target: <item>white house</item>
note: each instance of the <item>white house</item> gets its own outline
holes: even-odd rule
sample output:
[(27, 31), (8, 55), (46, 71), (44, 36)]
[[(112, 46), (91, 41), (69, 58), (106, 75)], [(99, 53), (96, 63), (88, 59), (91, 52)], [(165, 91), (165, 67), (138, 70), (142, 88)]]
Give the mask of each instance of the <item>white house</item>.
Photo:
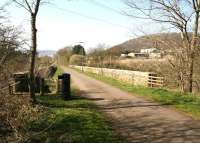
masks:
[(141, 49), (141, 51), (139, 52), (144, 53), (151, 53), (155, 51), (157, 49), (155, 48), (149, 48), (147, 49)]
[(127, 55), (130, 57), (135, 57), (135, 53), (132, 52)]
[(134, 58), (148, 58), (149, 56), (149, 54), (147, 53), (129, 53), (128, 56)]
[(149, 58), (153, 58), (151, 59), (157, 58), (161, 58), (162, 56), (162, 54), (160, 53), (149, 53)]
[(127, 54), (122, 54), (119, 56), (124, 58), (128, 56)]
[(153, 58), (151, 59), (158, 58), (162, 58), (162, 55), (160, 51), (159, 51), (155, 48), (149, 48), (147, 49), (141, 49), (139, 53), (129, 52), (131, 53), (126, 54), (122, 53), (120, 57), (125, 58), (129, 57), (132, 58)]

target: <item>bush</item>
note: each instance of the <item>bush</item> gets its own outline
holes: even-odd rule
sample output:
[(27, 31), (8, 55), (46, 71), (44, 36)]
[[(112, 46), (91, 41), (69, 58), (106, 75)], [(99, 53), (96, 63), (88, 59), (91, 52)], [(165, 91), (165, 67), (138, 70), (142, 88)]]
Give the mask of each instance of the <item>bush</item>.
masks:
[(5, 93), (1, 93), (0, 96), (0, 139), (1, 143), (12, 142), (18, 143), (19, 142), (24, 142), (30, 138), (31, 138), (32, 134), (31, 132), (28, 132), (28, 125), (32, 122), (38, 121), (40, 119), (42, 111), (42, 108), (38, 106), (37, 105), (33, 107), (30, 103), (29, 101), (30, 99), (29, 95), (10, 95)]
[(70, 64), (73, 65), (79, 65), (79, 66), (85, 63), (85, 59), (84, 56), (80, 55), (72, 55), (70, 59)]
[(48, 67), (47, 76), (48, 78), (52, 78), (55, 74), (57, 70), (57, 66), (53, 65), (53, 66)]

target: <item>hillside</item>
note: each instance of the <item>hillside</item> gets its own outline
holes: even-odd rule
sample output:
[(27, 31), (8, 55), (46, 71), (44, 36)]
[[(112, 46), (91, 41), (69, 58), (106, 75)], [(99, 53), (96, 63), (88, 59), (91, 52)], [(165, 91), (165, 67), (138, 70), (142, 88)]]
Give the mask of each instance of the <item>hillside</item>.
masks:
[(133, 39), (130, 40), (118, 45), (114, 46), (109, 49), (108, 48), (108, 52), (112, 53), (114, 55), (118, 55), (118, 57), (121, 53), (130, 52), (138, 52), (142, 49), (151, 48), (155, 48), (159, 49), (163, 51), (165, 51), (169, 50), (169, 49), (174, 47), (180, 45), (181, 37), (179, 33), (164, 33), (160, 34), (156, 34), (148, 35), (140, 37)]

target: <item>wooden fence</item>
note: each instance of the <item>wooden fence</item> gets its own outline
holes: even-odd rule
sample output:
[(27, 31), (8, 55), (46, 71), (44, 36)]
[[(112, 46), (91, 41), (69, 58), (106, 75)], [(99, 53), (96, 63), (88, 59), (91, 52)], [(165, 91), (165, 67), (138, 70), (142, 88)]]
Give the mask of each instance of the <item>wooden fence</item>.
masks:
[(75, 69), (81, 70), (85, 72), (95, 73), (96, 74), (105, 76), (113, 78), (118, 80), (121, 81), (131, 84), (135, 85), (139, 85), (149, 87), (163, 87), (164, 83), (164, 78), (162, 77), (158, 77), (155, 73), (149, 72), (134, 71), (126, 70), (111, 69), (105, 68), (100, 68), (81, 66), (70, 65), (70, 67), (74, 68)]
[(148, 86), (151, 87), (163, 87), (164, 85), (164, 77), (150, 76), (148, 78)]

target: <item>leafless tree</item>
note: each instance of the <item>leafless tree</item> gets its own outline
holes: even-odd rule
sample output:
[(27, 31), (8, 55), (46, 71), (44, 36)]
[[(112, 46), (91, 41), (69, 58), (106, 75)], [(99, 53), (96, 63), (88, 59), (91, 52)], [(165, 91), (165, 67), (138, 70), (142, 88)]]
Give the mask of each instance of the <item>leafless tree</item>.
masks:
[(1, 52), (0, 56), (1, 54), (0, 61), (0, 69), (1, 67), (4, 63), (5, 63), (7, 58), (11, 52), (18, 48), (20, 48), (18, 47), (22, 44), (21, 42), (23, 41), (19, 41), (19, 37), (20, 33), (17, 29), (11, 26), (2, 26), (0, 29), (0, 46)]
[(58, 50), (55, 56), (57, 64), (61, 65), (68, 66), (70, 59), (70, 58), (72, 55), (72, 47), (71, 46), (67, 46), (63, 48), (59, 50)]
[(35, 68), (35, 63), (37, 47), (37, 30), (36, 25), (37, 15), (41, 4), (43, 3), (42, 0), (13, 0), (16, 4), (23, 8), (29, 13), (30, 13), (31, 25), (31, 49), (30, 66), (30, 92), (31, 102), (34, 103), (36, 102), (35, 93), (35, 76), (34, 72)]
[[(20, 36), (22, 36), (22, 32), (19, 27), (11, 26), (8, 19), (7, 14), (6, 7), (10, 5), (11, 3), (11, 1), (5, 1), (0, 7), (0, 81), (3, 76), (3, 78), (10, 77), (10, 76), (12, 72), (17, 70), (17, 60), (19, 60), (23, 59), (25, 63), (26, 62), (27, 62), (24, 58), (25, 54), (26, 56), (27, 54), (25, 50), (21, 51), (22, 49), (22, 45), (24, 45), (26, 41), (25, 39)], [(25, 67), (26, 64), (25, 64), (20, 68)], [(12, 69), (10, 65), (14, 66), (12, 67)], [(2, 82), (6, 83), (5, 81)]]
[[(196, 55), (196, 51), (199, 47), (199, 43), (198, 42), (199, 38), (198, 33), (199, 35), (199, 21), (200, 5), (200, 1), (198, 0), (143, 0), (139, 1), (135, 0), (124, 0), (129, 9), (126, 12), (126, 14), (132, 17), (137, 18), (152, 20), (156, 22), (169, 24), (172, 26), (181, 33), (182, 44), (181, 49), (178, 53), (176, 53), (177, 57), (175, 57), (179, 59), (179, 65), (182, 67), (181, 74), (182, 83), (184, 92), (192, 92), (193, 86), (193, 80), (194, 60)], [(175, 65), (178, 64), (178, 63), (175, 63)]]

